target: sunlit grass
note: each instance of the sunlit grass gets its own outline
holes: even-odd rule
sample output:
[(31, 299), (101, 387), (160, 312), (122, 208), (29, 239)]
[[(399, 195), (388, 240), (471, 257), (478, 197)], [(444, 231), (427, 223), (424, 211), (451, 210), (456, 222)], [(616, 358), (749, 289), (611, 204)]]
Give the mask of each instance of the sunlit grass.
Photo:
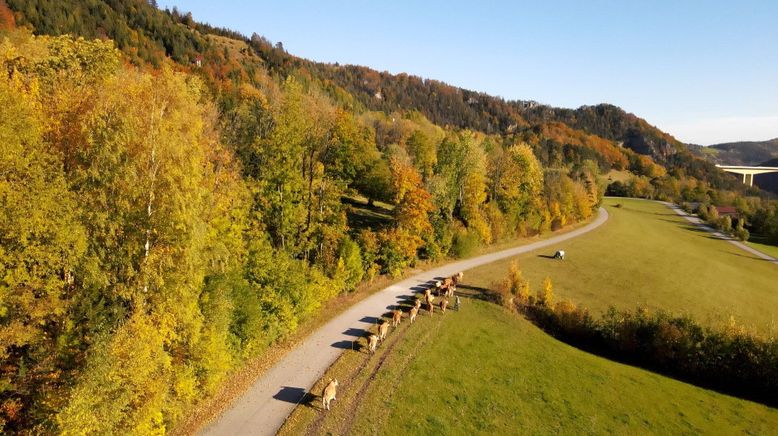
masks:
[[(778, 267), (692, 226), (663, 205), (653, 202), (625, 199), (605, 199), (605, 205), (611, 217), (606, 224), (587, 234), (543, 251), (525, 254), (481, 267), (466, 275), (469, 284), (487, 287), (498, 277), (504, 277), (511, 262), (517, 260), (524, 274), (531, 282), (533, 290), (538, 290), (545, 276), (552, 277), (556, 295), (598, 311), (603, 311), (611, 305), (633, 310), (638, 304), (679, 313), (688, 313), (702, 322), (717, 324), (727, 321), (732, 314), (738, 322), (755, 326), (764, 331), (772, 328), (773, 323), (778, 322)], [(541, 256), (553, 254), (556, 249), (565, 249), (567, 258), (564, 262)]]

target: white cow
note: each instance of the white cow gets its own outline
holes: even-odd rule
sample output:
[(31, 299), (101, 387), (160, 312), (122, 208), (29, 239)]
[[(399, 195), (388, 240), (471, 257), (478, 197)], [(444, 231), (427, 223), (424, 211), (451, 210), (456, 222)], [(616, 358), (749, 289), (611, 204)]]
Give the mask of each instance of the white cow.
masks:
[(557, 259), (564, 260), (565, 258), (565, 251), (561, 250), (559, 250), (555, 253), (554, 258)]

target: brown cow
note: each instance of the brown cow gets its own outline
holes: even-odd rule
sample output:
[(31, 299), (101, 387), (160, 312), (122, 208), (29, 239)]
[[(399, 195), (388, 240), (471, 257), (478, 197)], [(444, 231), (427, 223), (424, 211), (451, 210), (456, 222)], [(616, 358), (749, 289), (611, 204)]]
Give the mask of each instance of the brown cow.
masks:
[(401, 322), (402, 314), (402, 310), (398, 309), (397, 309), (392, 312), (392, 323), (393, 327), (397, 327), (400, 322)]
[(428, 310), (431, 316), (434, 312), (434, 304), (433, 306), (432, 301), (431, 301), (429, 302), (428, 303)]
[(444, 313), (445, 313), (448, 304), (448, 300), (447, 299), (443, 299), (440, 303), (441, 312)]
[(422, 300), (417, 297), (415, 300), (414, 308), (416, 308), (418, 312), (418, 310), (421, 306), (422, 302), (420, 301)]
[[(417, 315), (419, 307), (414, 307), (412, 308), (411, 308), (409, 313), (410, 317), (410, 322), (413, 323)], [(419, 299), (419, 303), (420, 305), (420, 301)]]
[(329, 383), (324, 389), (322, 395), (322, 408), (326, 408), (326, 410), (330, 410), (330, 402), (336, 399), (336, 394), (338, 383), (337, 379), (332, 379)]
[(457, 285), (462, 279), (464, 274), (462, 273), (464, 272), (458, 272), (458, 273), (452, 276), (451, 278), (454, 285)]
[(386, 337), (388, 331), (389, 323), (387, 320), (383, 320), (381, 324), (379, 326), (379, 337), (382, 342)]
[(378, 336), (374, 334), (370, 334), (368, 337), (368, 347), (370, 354), (375, 353), (379, 338)]

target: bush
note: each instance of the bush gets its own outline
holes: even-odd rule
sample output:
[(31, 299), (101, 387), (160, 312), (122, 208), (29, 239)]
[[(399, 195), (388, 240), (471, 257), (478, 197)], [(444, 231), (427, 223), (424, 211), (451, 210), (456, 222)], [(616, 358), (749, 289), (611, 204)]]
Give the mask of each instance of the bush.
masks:
[(358, 234), (357, 241), (361, 248), (364, 276), (364, 280), (370, 280), (378, 274), (380, 270), (380, 266), (378, 264), (379, 241), (376, 233), (368, 229), (364, 229)]
[(451, 249), (451, 254), (455, 257), (462, 258), (474, 255), (480, 246), (480, 237), (477, 233), (465, 230), (460, 230), (454, 237)]
[(732, 221), (730, 216), (725, 216), (723, 217), (718, 219), (716, 227), (721, 231), (725, 233), (729, 233), (732, 232)]
[(750, 237), (750, 233), (743, 225), (742, 220), (743, 219), (739, 220), (738, 224), (734, 232), (735, 237), (741, 241), (747, 241)]
[(346, 236), (341, 242), (338, 249), (338, 256), (340, 261), (342, 261), (343, 269), (344, 291), (352, 291), (362, 279), (364, 275), (364, 267), (360, 246), (350, 238)]

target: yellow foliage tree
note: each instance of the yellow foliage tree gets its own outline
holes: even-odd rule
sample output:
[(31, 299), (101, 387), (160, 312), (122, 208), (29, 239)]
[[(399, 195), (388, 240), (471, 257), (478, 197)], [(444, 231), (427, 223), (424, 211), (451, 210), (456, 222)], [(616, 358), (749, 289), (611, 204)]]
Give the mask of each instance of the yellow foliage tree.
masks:
[(539, 302), (545, 306), (549, 307), (553, 307), (554, 301), (554, 294), (552, 281), (550, 277), (546, 277), (543, 282), (541, 291), (538, 296)]

